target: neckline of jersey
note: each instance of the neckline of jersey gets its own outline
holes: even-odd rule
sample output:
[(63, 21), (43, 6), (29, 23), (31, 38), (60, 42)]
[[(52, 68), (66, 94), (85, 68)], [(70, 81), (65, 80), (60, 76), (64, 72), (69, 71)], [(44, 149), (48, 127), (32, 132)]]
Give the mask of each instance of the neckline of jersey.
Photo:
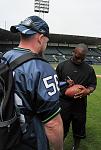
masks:
[(32, 50), (19, 47), (17, 47), (13, 49), (17, 50), (30, 52)]

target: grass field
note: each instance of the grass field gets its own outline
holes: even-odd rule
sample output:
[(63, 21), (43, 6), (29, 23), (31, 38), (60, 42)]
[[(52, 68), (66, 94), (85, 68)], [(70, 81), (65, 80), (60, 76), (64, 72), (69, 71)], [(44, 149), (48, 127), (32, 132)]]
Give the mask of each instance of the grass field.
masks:
[[(87, 134), (86, 132), (87, 136), (86, 139), (85, 139), (81, 141), (80, 149), (78, 150), (101, 150), (101, 78), (97, 78), (97, 87), (95, 91), (92, 95), (88, 96), (88, 100), (87, 115), (87, 121), (86, 128)], [(64, 150), (71, 150), (72, 144), (72, 132), (70, 128), (70, 131), (64, 143)], [(101, 66), (97, 66), (95, 65), (93, 66), (96, 73), (97, 74), (101, 75)]]

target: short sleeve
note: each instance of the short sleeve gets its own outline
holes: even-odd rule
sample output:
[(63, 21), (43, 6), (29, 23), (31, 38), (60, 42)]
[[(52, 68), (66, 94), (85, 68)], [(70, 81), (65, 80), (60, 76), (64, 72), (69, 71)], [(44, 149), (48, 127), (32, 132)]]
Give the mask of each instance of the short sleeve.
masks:
[(93, 68), (91, 66), (91, 69), (89, 81), (89, 85), (87, 86), (92, 87), (95, 89), (97, 84), (97, 80), (95, 72)]
[(50, 120), (59, 113), (61, 109), (60, 110), (59, 95), (60, 91), (58, 82), (58, 78), (56, 73), (54, 69), (50, 66), (50, 64), (43, 62), (41, 62), (41, 65), (37, 64), (38, 72), (39, 76), (37, 77), (39, 77), (38, 81), (37, 90), (37, 114), (42, 121), (45, 122), (49, 121)]

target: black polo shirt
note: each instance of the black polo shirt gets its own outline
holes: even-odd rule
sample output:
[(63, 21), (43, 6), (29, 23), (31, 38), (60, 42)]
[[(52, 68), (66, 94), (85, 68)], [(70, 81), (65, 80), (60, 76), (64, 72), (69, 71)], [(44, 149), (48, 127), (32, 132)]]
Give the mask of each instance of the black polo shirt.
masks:
[[(58, 65), (56, 69), (59, 80), (60, 81), (65, 81), (65, 78), (66, 80), (68, 75), (72, 80), (73, 80), (75, 84), (80, 84), (86, 87), (92, 87), (96, 88), (96, 84), (97, 84), (95, 72), (92, 66), (88, 65), (87, 63), (83, 61), (82, 63), (78, 65), (74, 63), (73, 62), (70, 58), (69, 60), (67, 60), (59, 64)], [(82, 112), (84, 108), (83, 109), (84, 103), (86, 106), (86, 101), (87, 97), (80, 98), (82, 99), (80, 100), (76, 100), (73, 98), (71, 98), (62, 94), (60, 97), (60, 100), (65, 101), (66, 101), (66, 105), (68, 103), (69, 106), (73, 105), (78, 106), (77, 109), (80, 108)]]
[(84, 61), (79, 65), (78, 65), (74, 63), (73, 63), (71, 59), (68, 59), (70, 60), (61, 63), (57, 66), (56, 70), (60, 81), (64, 81), (67, 77), (68, 75), (73, 81), (74, 79), (75, 84), (80, 84), (86, 87), (90, 87), (88, 86), (96, 88), (96, 76), (93, 68), (85, 62)]

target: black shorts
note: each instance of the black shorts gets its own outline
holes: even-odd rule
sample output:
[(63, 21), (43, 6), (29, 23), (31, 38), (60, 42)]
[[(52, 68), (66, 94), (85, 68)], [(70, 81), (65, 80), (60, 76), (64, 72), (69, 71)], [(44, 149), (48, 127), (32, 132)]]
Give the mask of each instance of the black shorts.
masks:
[(61, 116), (63, 121), (64, 131), (64, 139), (67, 135), (67, 134), (69, 131), (70, 124), (72, 124), (72, 128), (73, 134), (74, 137), (85, 138), (86, 134), (85, 128), (86, 124), (86, 104), (83, 104), (83, 105), (79, 103), (74, 103), (74, 100), (73, 102), (71, 101), (61, 101), (61, 108), (62, 108), (61, 112)]

